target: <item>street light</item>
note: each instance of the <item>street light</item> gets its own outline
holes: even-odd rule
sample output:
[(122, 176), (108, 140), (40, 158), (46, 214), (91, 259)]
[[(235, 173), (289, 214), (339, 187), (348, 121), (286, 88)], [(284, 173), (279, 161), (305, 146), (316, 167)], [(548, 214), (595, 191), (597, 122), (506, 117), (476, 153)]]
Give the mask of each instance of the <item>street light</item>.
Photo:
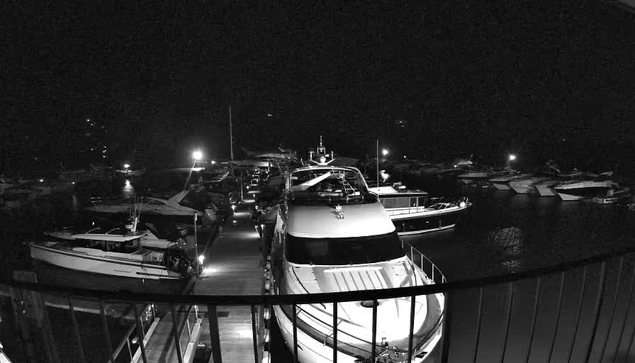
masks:
[(192, 157), (194, 160), (194, 162), (192, 166), (189, 171), (183, 190), (184, 191), (186, 190), (192, 174), (192, 172), (197, 162), (201, 159), (202, 159), (203, 155), (202, 151), (198, 150), (196, 150), (192, 153)]
[(382, 154), (384, 157), (388, 155), (389, 153), (390, 152), (386, 149), (382, 149)]
[(516, 158), (517, 157), (513, 154), (510, 154), (509, 157), (509, 161), (514, 161)]

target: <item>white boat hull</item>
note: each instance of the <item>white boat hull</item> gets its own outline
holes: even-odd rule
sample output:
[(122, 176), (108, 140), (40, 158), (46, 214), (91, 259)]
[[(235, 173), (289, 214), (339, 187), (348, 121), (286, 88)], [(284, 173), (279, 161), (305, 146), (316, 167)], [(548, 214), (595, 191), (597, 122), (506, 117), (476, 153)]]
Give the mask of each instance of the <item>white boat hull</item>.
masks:
[[(332, 343), (326, 344), (324, 340), (319, 340), (315, 337), (308, 334), (302, 329), (297, 327), (298, 361), (304, 363), (328, 363), (333, 362), (333, 350)], [(420, 363), (433, 362), (438, 353), (443, 329), (441, 325), (428, 340), (421, 349), (422, 353), (413, 358), (411, 362), (416, 363)], [(294, 341), (293, 324), (291, 320), (285, 313), (280, 306), (274, 306), (274, 311), (277, 323), (286, 345), (291, 352), (294, 352)], [(351, 354), (347, 354), (338, 348), (337, 357), (337, 362), (355, 363), (360, 358)], [(339, 328), (338, 333), (338, 347), (345, 347), (349, 345), (346, 342), (346, 332)], [(375, 341), (379, 346), (382, 338), (379, 333)], [(417, 298), (424, 298), (423, 295)], [(298, 314), (299, 319), (302, 314)], [(382, 317), (378, 315), (378, 320)], [(370, 352), (366, 353), (370, 356)]]
[(420, 207), (421, 211), (416, 211), (416, 208), (406, 208), (386, 209), (397, 230), (399, 235), (412, 235), (444, 230), (450, 229), (456, 227), (461, 215), (471, 204), (467, 204), (465, 207), (455, 206), (440, 210), (423, 210), (426, 208)]
[(562, 192), (558, 191), (557, 193), (559, 197), (560, 197), (562, 201), (576, 201), (584, 199), (589, 197), (571, 194), (569, 194)]
[(165, 267), (141, 262), (114, 260), (72, 251), (72, 250), (65, 251), (49, 247), (41, 244), (31, 243), (30, 248), (32, 258), (61, 267), (81, 271), (107, 275), (124, 277), (148, 279), (182, 279), (182, 275), (169, 270)]

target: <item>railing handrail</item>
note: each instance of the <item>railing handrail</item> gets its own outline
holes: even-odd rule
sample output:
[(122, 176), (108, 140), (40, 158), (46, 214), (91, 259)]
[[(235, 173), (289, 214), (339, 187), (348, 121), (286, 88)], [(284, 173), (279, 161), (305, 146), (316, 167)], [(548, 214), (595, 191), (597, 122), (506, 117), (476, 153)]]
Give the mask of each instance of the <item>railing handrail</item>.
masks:
[(95, 290), (81, 288), (46, 285), (35, 283), (16, 281), (0, 282), (0, 284), (38, 292), (59, 292), (89, 298), (114, 301), (184, 304), (208, 304), (228, 306), (301, 304), (342, 302), (372, 299), (385, 299), (430, 294), (443, 293), (454, 290), (461, 290), (514, 282), (578, 268), (626, 255), (635, 252), (635, 247), (628, 247), (611, 252), (564, 263), (507, 274), (430, 285), (374, 290), (292, 295), (178, 295), (137, 293)]

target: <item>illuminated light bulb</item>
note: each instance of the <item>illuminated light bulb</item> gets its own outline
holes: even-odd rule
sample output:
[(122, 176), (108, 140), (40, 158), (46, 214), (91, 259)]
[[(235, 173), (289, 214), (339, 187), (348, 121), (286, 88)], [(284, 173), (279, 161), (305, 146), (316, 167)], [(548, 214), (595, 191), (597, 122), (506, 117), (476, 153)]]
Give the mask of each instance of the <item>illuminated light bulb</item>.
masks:
[(269, 320), (270, 318), (270, 309), (267, 307), (266, 307), (263, 312), (263, 316), (265, 320)]

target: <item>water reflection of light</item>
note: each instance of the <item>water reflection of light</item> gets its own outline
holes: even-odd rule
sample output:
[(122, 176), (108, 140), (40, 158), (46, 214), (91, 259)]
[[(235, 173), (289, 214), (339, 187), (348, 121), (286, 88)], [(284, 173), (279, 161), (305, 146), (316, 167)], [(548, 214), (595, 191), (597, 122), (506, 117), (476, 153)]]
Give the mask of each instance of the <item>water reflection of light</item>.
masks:
[(133, 197), (134, 195), (134, 188), (128, 179), (126, 179), (122, 191), (123, 197), (126, 198)]

